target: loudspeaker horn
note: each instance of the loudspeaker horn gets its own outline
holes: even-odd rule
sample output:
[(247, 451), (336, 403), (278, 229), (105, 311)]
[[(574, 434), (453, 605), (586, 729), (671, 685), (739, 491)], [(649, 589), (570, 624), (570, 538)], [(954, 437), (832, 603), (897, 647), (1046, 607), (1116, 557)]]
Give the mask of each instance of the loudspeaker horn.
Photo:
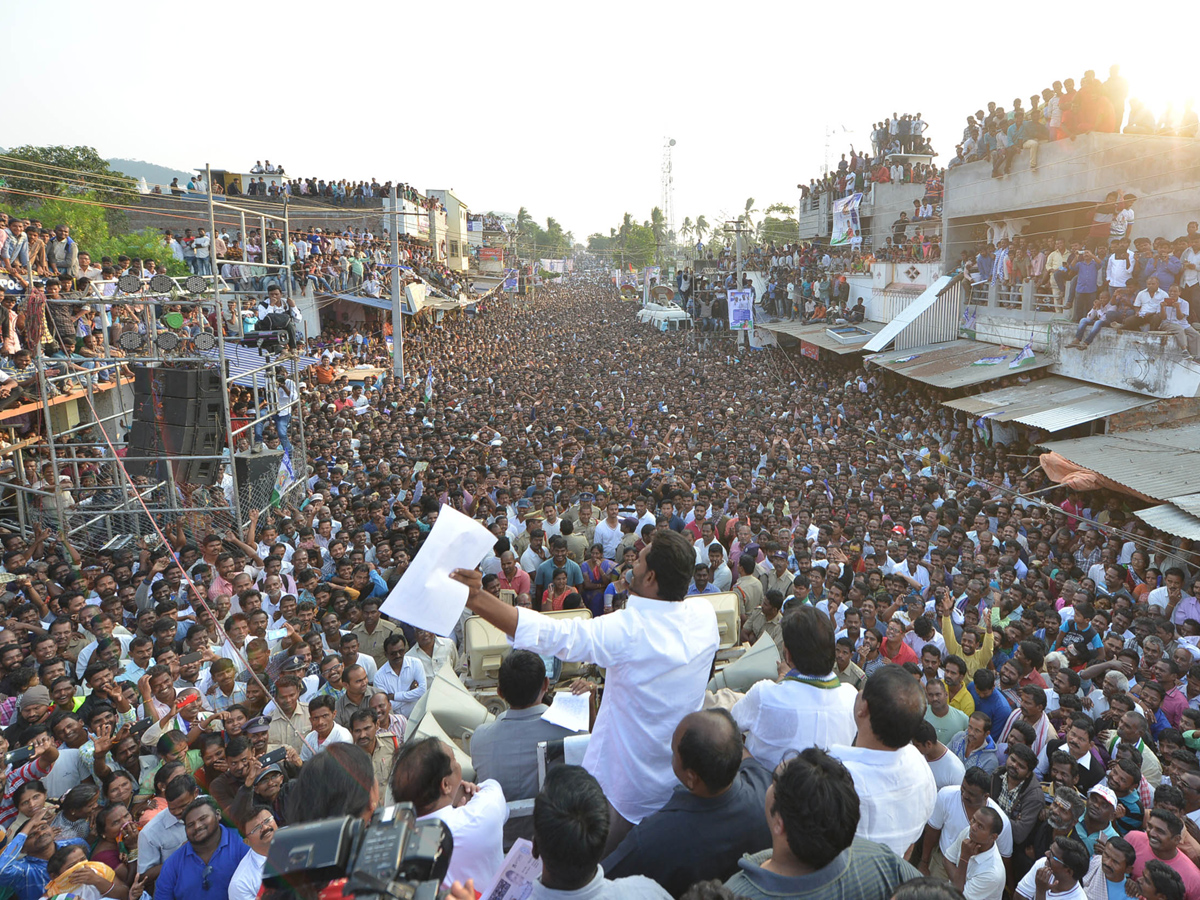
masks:
[(756, 683), (763, 680), (775, 680), (778, 676), (778, 665), (781, 660), (781, 655), (772, 637), (764, 632), (750, 649), (739, 658), (717, 673), (709, 682), (708, 690), (715, 692), (722, 688), (728, 688), (743, 693)]
[(466, 688), (454, 672), (444, 665), (429, 682), (426, 694), (428, 699), (422, 724), (431, 717), (435, 718), (440, 726), (450, 735), (459, 736), (472, 733), (479, 726), (495, 718)]
[(446, 744), (450, 746), (462, 769), (462, 778), (467, 781), (474, 781), (475, 774), (469, 753), (465, 752), (441, 727), (434, 716), (428, 714), (422, 718), (416, 731), (411, 733), (414, 738), (436, 737)]

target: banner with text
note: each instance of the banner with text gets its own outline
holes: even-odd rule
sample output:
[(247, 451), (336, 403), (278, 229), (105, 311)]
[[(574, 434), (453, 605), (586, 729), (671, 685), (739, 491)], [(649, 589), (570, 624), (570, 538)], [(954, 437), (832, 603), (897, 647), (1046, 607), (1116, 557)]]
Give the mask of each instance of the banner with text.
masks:
[(859, 208), (863, 194), (855, 192), (851, 196), (834, 201), (833, 208), (833, 227), (829, 245), (846, 245), (861, 237), (859, 217)]
[(729, 327), (731, 331), (750, 331), (753, 327), (753, 300), (752, 291), (747, 290), (729, 290), (728, 298)]
[(564, 260), (560, 259), (546, 259), (544, 258), (539, 260), (541, 269), (548, 272), (562, 274), (566, 272), (566, 264)]

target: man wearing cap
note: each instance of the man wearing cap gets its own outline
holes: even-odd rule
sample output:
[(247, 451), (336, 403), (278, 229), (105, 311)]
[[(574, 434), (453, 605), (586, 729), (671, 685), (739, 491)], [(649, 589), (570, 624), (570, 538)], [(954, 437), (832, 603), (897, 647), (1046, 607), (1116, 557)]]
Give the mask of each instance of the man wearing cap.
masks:
[(781, 596), (786, 596), (790, 593), (794, 577), (787, 569), (788, 556), (785, 549), (775, 548), (770, 551), (768, 558), (772, 567), (771, 571), (759, 577), (764, 593), (774, 590), (780, 591)]
[(1090, 853), (1095, 853), (1097, 842), (1102, 843), (1119, 835), (1111, 825), (1116, 814), (1117, 802), (1115, 793), (1108, 787), (1099, 784), (1088, 791), (1085, 811), (1084, 815), (1075, 827), (1076, 835), (1085, 845)]
[(253, 751), (256, 756), (260, 756), (268, 752), (270, 716), (260, 715), (247, 720), (241, 730), (250, 740)]
[(598, 520), (593, 504), (596, 498), (593, 493), (585, 491), (580, 493), (577, 505), (571, 507), (564, 513), (563, 518), (572, 522), (574, 526), (574, 532), (580, 535), (590, 544), (594, 542), (594, 535)]

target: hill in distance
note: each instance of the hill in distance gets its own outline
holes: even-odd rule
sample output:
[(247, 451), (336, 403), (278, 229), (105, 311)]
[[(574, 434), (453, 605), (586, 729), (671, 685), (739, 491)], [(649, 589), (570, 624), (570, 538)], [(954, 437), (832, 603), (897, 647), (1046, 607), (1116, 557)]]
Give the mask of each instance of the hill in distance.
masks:
[(111, 158), (106, 161), (116, 170), (137, 179), (144, 178), (151, 187), (156, 184), (166, 186), (170, 184), (173, 178), (179, 178), (181, 183), (185, 183), (192, 173), (181, 170), (177, 170), (140, 160), (117, 158)]

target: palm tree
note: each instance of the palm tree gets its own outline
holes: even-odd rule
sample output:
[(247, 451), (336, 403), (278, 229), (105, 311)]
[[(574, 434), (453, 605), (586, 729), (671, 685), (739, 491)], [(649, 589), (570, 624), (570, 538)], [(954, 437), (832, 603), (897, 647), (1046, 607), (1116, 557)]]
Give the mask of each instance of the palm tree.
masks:
[(656, 249), (656, 263), (660, 263), (661, 249), (665, 236), (666, 224), (665, 217), (660, 207), (656, 206), (652, 208), (649, 226), (654, 236)]
[(692, 221), (690, 217), (685, 217), (680, 227), (680, 235), (685, 242), (689, 240), (694, 228)]
[(618, 243), (621, 254), (621, 258), (622, 270), (624, 267), (624, 252), (627, 247), (629, 234), (634, 225), (631, 214), (626, 212), (623, 217), (622, 223), (619, 229), (618, 234), (619, 239)]
[(746, 201), (744, 211), (737, 217), (737, 221), (748, 229), (750, 233), (754, 233), (755, 223), (753, 219), (752, 214), (758, 211), (754, 206), (754, 198), (748, 198)]
[(709, 232), (710, 226), (704, 214), (697, 217), (694, 227), (700, 241), (703, 241), (705, 234)]
[(516, 227), (519, 232), (524, 232), (528, 230), (528, 226), (535, 222), (525, 207), (521, 205), (516, 217)]

